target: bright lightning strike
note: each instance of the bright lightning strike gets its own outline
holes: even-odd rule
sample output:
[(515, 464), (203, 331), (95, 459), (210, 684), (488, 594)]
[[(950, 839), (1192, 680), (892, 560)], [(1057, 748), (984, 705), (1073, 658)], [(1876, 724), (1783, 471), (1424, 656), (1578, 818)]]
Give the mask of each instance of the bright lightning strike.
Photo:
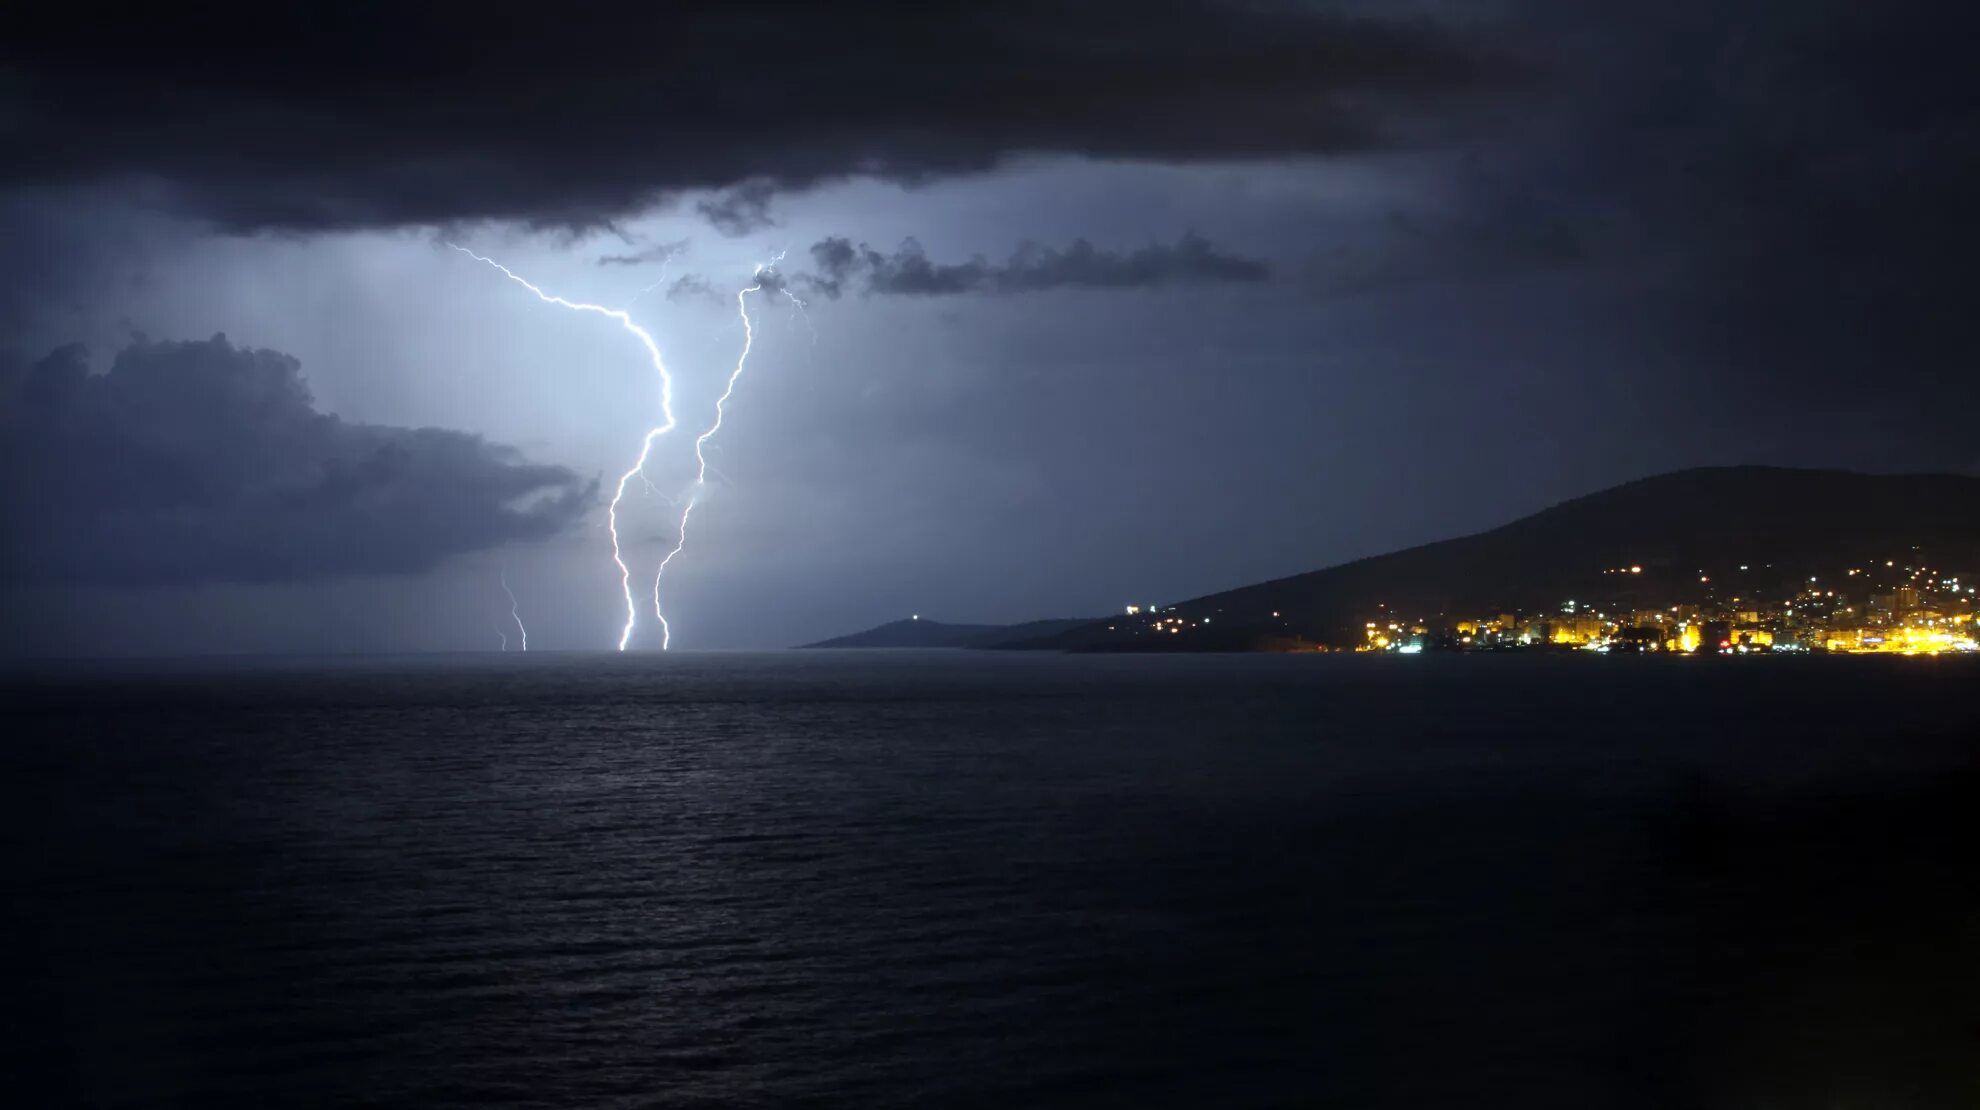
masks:
[[(608, 528), (610, 532), (613, 560), (620, 572), (627, 616), (617, 645), (620, 651), (626, 650), (636, 623), (636, 607), (630, 586), (630, 570), (624, 561), (617, 525), (617, 513), (629, 482), (636, 476), (642, 477), (654, 440), (676, 426), (672, 408), (672, 380), (654, 338), (632, 321), (627, 312), (594, 304), (575, 302), (549, 294), (499, 263), (456, 244), (448, 243), (450, 247), (499, 271), (546, 303), (582, 312), (594, 313), (617, 321), (623, 329), (635, 336), (646, 349), (661, 384), (662, 423), (646, 432), (636, 463), (618, 479), (608, 510)], [(663, 648), (670, 637), (666, 620), (658, 609), (656, 577), (656, 612), (663, 629)]]
[[(725, 408), (743, 372), (753, 344), (753, 325), (747, 310), (746, 296), (761, 289), (761, 274), (769, 263), (757, 266), (753, 276), (753, 283), (736, 294), (738, 313), (744, 329), (745, 341), (736, 363), (716, 404), (713, 422), (693, 442), (698, 470), (690, 496), (681, 514), (677, 543), (661, 562), (655, 576), (653, 596), (656, 615), (661, 611), (661, 583), (668, 565), (686, 546), (688, 521), (705, 485), (709, 467), (704, 451), (705, 445), (722, 426)], [(671, 631), (662, 617), (664, 651)]]
[[(528, 652), (527, 631), (519, 614), (519, 605), (516, 596), (506, 581), (506, 571), (504, 567), (500, 572), (499, 577), (500, 583), (511, 604), (511, 616), (520, 634), (520, 647), (523, 652)], [(507, 650), (507, 639), (504, 635), (503, 642), (503, 651)]]
[[(617, 511), (629, 481), (637, 475), (652, 493), (654, 487), (644, 471), (654, 440), (673, 429), (672, 380), (652, 335), (633, 323), (625, 310), (578, 302), (550, 294), (491, 259), (452, 243), (448, 246), (490, 266), (546, 303), (606, 316), (637, 337), (645, 347), (661, 382), (663, 423), (646, 433), (636, 464), (620, 477), (607, 512), (614, 562), (619, 570), (628, 613), (617, 647), (625, 651), (636, 623), (636, 609), (630, 588), (630, 570), (624, 561), (617, 526)], [(661, 561), (654, 576), (653, 609), (662, 631), (662, 651), (670, 647), (671, 627), (664, 614), (661, 596), (663, 576), (670, 562), (685, 549), (689, 521), (707, 481), (709, 466), (704, 447), (722, 427), (726, 407), (746, 366), (754, 341), (753, 322), (747, 310), (747, 295), (762, 289), (764, 271), (784, 257), (782, 252), (755, 269), (752, 284), (737, 292), (738, 314), (744, 327), (745, 343), (716, 403), (713, 422), (693, 441), (698, 470), (689, 496), (681, 512), (676, 543)], [(816, 331), (811, 326), (805, 303), (787, 288), (779, 288), (805, 322), (815, 345)], [(511, 602), (511, 614), (522, 636), (522, 650), (527, 651), (527, 637), (513, 592), (507, 586), (505, 573), (501, 583)], [(640, 292), (645, 293), (661, 283), (657, 281)], [(503, 634), (504, 651), (508, 638)]]

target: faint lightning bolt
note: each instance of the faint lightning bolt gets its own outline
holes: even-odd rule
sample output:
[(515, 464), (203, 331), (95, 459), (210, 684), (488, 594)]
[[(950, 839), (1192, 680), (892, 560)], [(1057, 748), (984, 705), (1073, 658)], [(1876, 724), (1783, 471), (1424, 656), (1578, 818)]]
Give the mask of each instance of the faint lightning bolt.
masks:
[[(815, 357), (815, 350), (818, 336), (817, 331), (808, 314), (808, 303), (796, 295), (788, 285), (780, 281), (777, 285), (775, 291), (787, 299), (793, 307), (794, 314), (802, 320), (810, 337), (811, 347), (811, 357)], [(786, 256), (787, 250), (779, 249), (767, 262), (756, 267), (756, 275), (759, 279), (764, 272), (782, 261)]]
[[(753, 275), (753, 283), (736, 294), (738, 312), (744, 328), (745, 341), (736, 363), (715, 406), (715, 416), (709, 427), (695, 439), (694, 448), (697, 464), (697, 475), (688, 500), (682, 511), (676, 545), (662, 560), (655, 576), (653, 597), (656, 616), (661, 612), (661, 583), (668, 565), (686, 547), (688, 522), (705, 485), (709, 467), (704, 451), (705, 445), (722, 426), (725, 408), (744, 369), (753, 344), (753, 325), (747, 310), (746, 296), (761, 289), (761, 274), (769, 263), (758, 265)], [(663, 616), (663, 651), (667, 646), (670, 630)]]
[[(446, 243), (449, 247), (490, 266), (529, 291), (544, 302), (582, 312), (594, 313), (617, 321), (623, 329), (635, 336), (645, 348), (660, 380), (662, 423), (646, 432), (636, 463), (618, 479), (608, 510), (608, 528), (611, 535), (612, 558), (620, 573), (627, 615), (617, 644), (618, 650), (625, 651), (636, 623), (636, 607), (630, 586), (630, 570), (624, 561), (617, 524), (617, 512), (629, 482), (636, 476), (641, 476), (655, 439), (671, 430), (675, 425), (672, 404), (672, 380), (656, 343), (650, 334), (633, 322), (627, 312), (594, 304), (575, 302), (549, 294), (499, 263), (456, 244)], [(667, 624), (656, 603), (656, 613), (663, 628), (663, 650), (668, 637)]]
[[(506, 571), (503, 567), (499, 576), (501, 587), (511, 603), (511, 616), (520, 634), (521, 651), (528, 652), (527, 631), (519, 615), (519, 606), (516, 596), (506, 581)], [(506, 650), (507, 640), (504, 636), (504, 650)]]
[(671, 255), (661, 260), (660, 275), (656, 280), (641, 288), (634, 296), (633, 300), (636, 301), (639, 297), (651, 292), (667, 281), (669, 269), (673, 260)]
[(809, 316), (807, 303), (791, 291), (787, 286), (779, 290), (791, 303), (797, 316), (803, 320), (806, 329), (810, 337), (810, 353), (808, 357), (815, 359), (815, 353), (818, 337), (818, 333)]
[(501, 641), (500, 651), (506, 653), (508, 649), (508, 639), (503, 629), (499, 623), (494, 623), (493, 627)]

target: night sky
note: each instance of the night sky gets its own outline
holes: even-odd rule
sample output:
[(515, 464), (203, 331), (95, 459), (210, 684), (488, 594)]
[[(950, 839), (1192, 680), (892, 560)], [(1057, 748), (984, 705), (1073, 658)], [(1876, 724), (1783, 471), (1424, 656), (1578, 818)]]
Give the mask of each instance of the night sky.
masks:
[[(1980, 124), (1970, 7), (1947, 3), (1115, 3), (991, 5), (964, 16), (879, 4), (367, 5), (35, 10), (0, 38), (0, 531), (0, 650), (18, 655), (495, 649), (513, 586), (534, 648), (610, 649), (623, 619), (604, 506), (659, 412), (658, 383), (638, 342), (611, 320), (547, 305), (448, 243), (486, 254), (555, 295), (629, 310), (667, 358), (680, 420), (620, 510), (625, 555), (642, 598), (694, 479), (693, 446), (743, 345), (735, 293), (781, 256), (749, 303), (756, 344), (714, 440), (688, 546), (666, 573), (676, 649), (780, 647), (915, 613), (964, 622), (1088, 615), (1209, 592), (1485, 527), (1610, 484), (1688, 466), (1745, 462), (1872, 469), (1980, 471), (1972, 268), (1980, 257)], [(632, 646), (660, 646), (647, 618)]]

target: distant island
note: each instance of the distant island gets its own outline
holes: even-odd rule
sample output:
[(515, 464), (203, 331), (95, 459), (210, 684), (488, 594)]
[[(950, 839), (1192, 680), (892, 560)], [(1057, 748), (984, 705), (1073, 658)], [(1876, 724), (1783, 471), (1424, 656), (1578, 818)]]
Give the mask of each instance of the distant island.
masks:
[(1975, 609), (1980, 603), (1980, 479), (1955, 475), (1885, 475), (1764, 467), (1697, 468), (1635, 481), (1560, 504), (1495, 529), (1174, 603), (1132, 606), (1105, 619), (1040, 621), (1008, 626), (942, 624), (915, 618), (809, 646), (987, 648), (1081, 651), (1321, 651), (1552, 650), (1757, 652), (1783, 650), (1926, 653), (1975, 650)]
[(1080, 618), (1040, 620), (1008, 625), (969, 624), (947, 624), (914, 616), (885, 624), (864, 631), (802, 646), (808, 648), (898, 649), (902, 648), (1013, 649), (1043, 646), (1043, 642), (1077, 629), (1104, 622), (1104, 618)]

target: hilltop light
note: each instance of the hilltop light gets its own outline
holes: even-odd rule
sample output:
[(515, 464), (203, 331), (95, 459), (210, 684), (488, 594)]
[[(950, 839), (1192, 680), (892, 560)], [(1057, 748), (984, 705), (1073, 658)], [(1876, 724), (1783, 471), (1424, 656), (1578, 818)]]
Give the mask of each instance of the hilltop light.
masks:
[(1633, 565), (1629, 568), (1631, 574), (1639, 574), (1643, 571), (1640, 565)]

